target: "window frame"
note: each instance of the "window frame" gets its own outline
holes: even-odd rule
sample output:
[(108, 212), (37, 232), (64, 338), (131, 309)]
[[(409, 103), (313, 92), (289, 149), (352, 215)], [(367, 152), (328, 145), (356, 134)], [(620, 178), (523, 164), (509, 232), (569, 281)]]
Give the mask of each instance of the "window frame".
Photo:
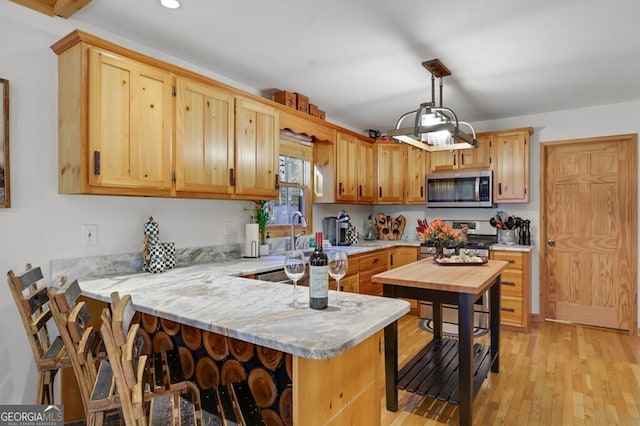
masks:
[[(308, 146), (298, 141), (285, 139), (281, 137), (279, 148), (279, 156), (284, 156), (309, 161), (309, 185), (280, 182), (280, 187), (301, 188), (306, 191), (305, 197), (308, 201), (306, 203), (303, 214), (307, 223), (307, 227), (304, 234), (309, 236), (312, 232), (312, 226), (313, 220), (312, 216), (313, 190), (314, 185), (312, 168), (313, 166), (313, 146)], [(290, 237), (290, 224), (285, 225), (268, 225), (266, 230), (270, 238), (279, 237)], [(301, 232), (302, 228), (300, 224), (294, 224), (294, 232)]]

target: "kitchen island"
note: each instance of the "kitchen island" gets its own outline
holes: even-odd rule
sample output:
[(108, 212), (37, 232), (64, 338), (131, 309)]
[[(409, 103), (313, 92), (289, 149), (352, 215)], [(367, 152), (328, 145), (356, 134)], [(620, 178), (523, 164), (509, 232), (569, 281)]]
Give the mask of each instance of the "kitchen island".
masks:
[[(490, 260), (485, 264), (464, 265), (439, 265), (431, 258), (427, 258), (374, 276), (372, 280), (383, 284), (383, 295), (390, 298), (405, 297), (433, 302), (433, 317), (434, 338), (411, 360), (398, 372), (397, 323), (393, 322), (385, 328), (385, 365), (387, 410), (397, 412), (398, 404), (397, 388), (459, 404), (460, 425), (472, 425), (473, 398), (490, 369), (497, 374), (499, 370), (500, 283), (502, 270), (509, 264), (505, 261)], [(490, 300), (490, 348), (473, 343), (473, 326), (474, 304), (488, 289)], [(459, 340), (447, 339), (442, 337), (442, 303), (458, 305)]]
[[(265, 348), (291, 355), (292, 365), (291, 385), (292, 391), (292, 424), (351, 424), (362, 419), (367, 424), (380, 424), (379, 404), (381, 396), (382, 330), (409, 311), (409, 305), (406, 301), (355, 294), (342, 294), (341, 298), (357, 302), (357, 306), (347, 307), (333, 305), (334, 292), (330, 292), (329, 308), (321, 311), (289, 308), (288, 304), (292, 299), (292, 286), (230, 276), (219, 270), (201, 265), (170, 270), (158, 275), (142, 273), (79, 280), (83, 296), (109, 303), (111, 293), (131, 294), (136, 309), (144, 314), (238, 341)], [(255, 362), (251, 360), (241, 365), (248, 376)], [(196, 358), (205, 352), (200, 348), (194, 352)], [(304, 295), (307, 290), (299, 287), (300, 294)]]

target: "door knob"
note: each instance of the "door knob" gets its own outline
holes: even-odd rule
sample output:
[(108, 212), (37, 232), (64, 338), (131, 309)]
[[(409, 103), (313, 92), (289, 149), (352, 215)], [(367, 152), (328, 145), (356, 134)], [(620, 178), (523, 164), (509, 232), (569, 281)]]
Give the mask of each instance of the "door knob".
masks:
[(553, 240), (548, 240), (547, 243), (547, 245), (551, 247), (555, 246), (555, 241)]

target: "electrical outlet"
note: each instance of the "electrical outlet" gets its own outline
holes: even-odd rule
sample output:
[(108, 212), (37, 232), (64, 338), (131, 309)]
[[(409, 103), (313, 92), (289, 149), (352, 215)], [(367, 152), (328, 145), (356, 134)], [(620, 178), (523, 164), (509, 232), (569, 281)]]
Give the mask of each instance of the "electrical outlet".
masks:
[(97, 244), (97, 225), (93, 224), (83, 224), (82, 227), (82, 237), (83, 245), (88, 246)]

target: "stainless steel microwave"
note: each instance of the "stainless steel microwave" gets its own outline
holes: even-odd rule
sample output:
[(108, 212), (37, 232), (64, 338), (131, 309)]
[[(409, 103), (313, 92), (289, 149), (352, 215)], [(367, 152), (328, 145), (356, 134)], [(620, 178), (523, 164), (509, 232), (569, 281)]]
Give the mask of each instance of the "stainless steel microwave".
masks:
[(426, 176), (426, 203), (427, 207), (493, 207), (492, 186), (492, 173), (489, 169), (480, 171), (470, 171), (447, 173), (430, 174)]

